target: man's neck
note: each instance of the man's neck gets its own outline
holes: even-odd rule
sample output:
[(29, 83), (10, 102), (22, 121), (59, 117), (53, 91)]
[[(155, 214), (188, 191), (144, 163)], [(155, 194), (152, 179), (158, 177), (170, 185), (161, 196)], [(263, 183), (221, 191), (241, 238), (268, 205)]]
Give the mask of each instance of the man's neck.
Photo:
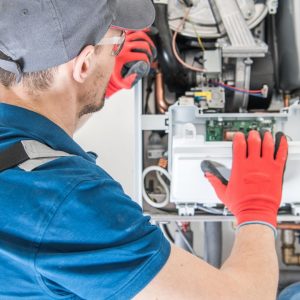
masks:
[(78, 122), (77, 113), (77, 108), (73, 100), (71, 95), (67, 95), (63, 96), (58, 93), (56, 95), (52, 94), (44, 94), (41, 96), (34, 95), (30, 96), (25, 94), (15, 93), (0, 88), (0, 102), (8, 104), (13, 105), (27, 109), (37, 113), (47, 118), (63, 129), (66, 133), (72, 137), (75, 131)]

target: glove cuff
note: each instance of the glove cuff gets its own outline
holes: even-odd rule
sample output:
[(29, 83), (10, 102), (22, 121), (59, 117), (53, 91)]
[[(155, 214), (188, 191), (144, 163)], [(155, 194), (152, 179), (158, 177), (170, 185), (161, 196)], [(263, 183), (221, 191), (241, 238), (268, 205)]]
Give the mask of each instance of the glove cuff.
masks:
[(235, 214), (236, 216), (238, 225), (249, 222), (261, 222), (271, 224), (275, 229), (277, 226), (277, 218), (278, 208), (273, 207), (265, 205), (265, 207), (260, 207), (257, 205), (258, 206), (254, 209), (248, 209), (242, 210)]
[(271, 224), (266, 222), (260, 221), (250, 221), (246, 222), (239, 224), (237, 228), (237, 233), (241, 227), (249, 225), (253, 225), (255, 224), (267, 226), (273, 230), (274, 236), (276, 240), (277, 238), (277, 231), (276, 227), (275, 227)]

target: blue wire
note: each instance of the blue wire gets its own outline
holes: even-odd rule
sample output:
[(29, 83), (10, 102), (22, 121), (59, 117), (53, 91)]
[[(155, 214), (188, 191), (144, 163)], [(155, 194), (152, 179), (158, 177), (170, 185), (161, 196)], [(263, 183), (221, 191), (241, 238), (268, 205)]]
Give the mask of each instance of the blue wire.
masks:
[(248, 94), (255, 97), (264, 98), (265, 100), (266, 96), (265, 98), (262, 94), (251, 93), (244, 91), (240, 91), (230, 87), (224, 85), (220, 83), (218, 83), (218, 85), (224, 88), (225, 89), (226, 89), (236, 92), (244, 94)]

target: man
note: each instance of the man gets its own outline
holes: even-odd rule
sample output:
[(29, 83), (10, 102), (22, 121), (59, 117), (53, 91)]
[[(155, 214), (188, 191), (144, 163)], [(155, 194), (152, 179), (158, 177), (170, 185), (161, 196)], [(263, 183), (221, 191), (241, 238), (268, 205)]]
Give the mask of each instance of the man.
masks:
[(102, 169), (95, 164), (95, 154), (86, 153), (73, 141), (72, 137), (79, 121), (85, 114), (96, 111), (103, 107), (107, 86), (114, 68), (115, 57), (120, 50), (124, 37), (123, 30), (140, 30), (150, 26), (154, 19), (154, 11), (150, 0), (71, 0), (0, 0), (0, 170), (0, 299), (131, 299), (256, 299), (275, 299), (278, 276), (277, 259), (274, 244), (277, 211), (280, 203), (283, 173), (287, 154), (287, 143), (284, 135), (278, 135), (275, 146), (270, 132), (261, 136), (256, 131), (250, 132), (247, 143), (243, 134), (236, 134), (233, 148), (234, 156), (232, 173), (229, 183), (220, 175), (211, 162), (202, 163), (202, 168), (220, 198), (237, 217), (238, 227), (234, 248), (231, 255), (220, 270), (216, 269), (181, 249), (169, 245), (158, 228), (149, 224), (149, 217), (144, 217), (138, 205), (124, 194), (120, 186)]

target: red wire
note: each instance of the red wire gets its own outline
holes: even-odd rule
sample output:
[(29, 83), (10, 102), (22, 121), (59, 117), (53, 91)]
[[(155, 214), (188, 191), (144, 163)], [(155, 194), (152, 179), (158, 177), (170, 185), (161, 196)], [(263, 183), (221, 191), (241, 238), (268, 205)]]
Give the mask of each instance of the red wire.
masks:
[(231, 88), (235, 89), (235, 90), (247, 93), (256, 93), (254, 94), (258, 93), (260, 93), (263, 91), (261, 90), (248, 90), (242, 89), (226, 84), (222, 82), (219, 82), (220, 85), (223, 85), (228, 87)]

